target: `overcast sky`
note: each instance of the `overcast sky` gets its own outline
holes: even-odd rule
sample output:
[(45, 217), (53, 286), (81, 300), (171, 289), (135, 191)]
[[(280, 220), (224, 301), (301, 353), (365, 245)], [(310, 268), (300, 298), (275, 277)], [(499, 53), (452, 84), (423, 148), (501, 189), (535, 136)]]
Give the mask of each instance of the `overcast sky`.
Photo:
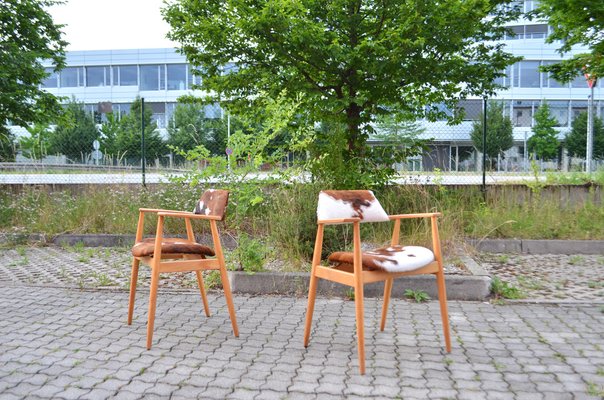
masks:
[(67, 25), (63, 28), (64, 39), (70, 43), (67, 47), (67, 51), (82, 50), (100, 50), (173, 47), (177, 46), (165, 37), (170, 27), (161, 17), (160, 9), (163, 4), (163, 0), (65, 0), (64, 4), (56, 5), (48, 10), (56, 23)]

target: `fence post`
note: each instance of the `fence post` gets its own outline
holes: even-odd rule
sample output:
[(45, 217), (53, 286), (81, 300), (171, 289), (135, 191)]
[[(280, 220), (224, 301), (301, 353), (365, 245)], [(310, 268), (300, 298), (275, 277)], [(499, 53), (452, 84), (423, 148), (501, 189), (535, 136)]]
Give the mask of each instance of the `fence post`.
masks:
[(145, 139), (144, 135), (145, 129), (145, 117), (144, 119), (145, 109), (144, 98), (141, 98), (141, 152), (142, 174), (142, 183), (143, 187), (146, 187), (145, 176), (145, 166), (146, 162), (145, 157)]
[(487, 99), (486, 95), (483, 99), (483, 142), (482, 151), (483, 155), (482, 170), (482, 190), (484, 199), (486, 202), (486, 140), (487, 134), (486, 136), (487, 128)]

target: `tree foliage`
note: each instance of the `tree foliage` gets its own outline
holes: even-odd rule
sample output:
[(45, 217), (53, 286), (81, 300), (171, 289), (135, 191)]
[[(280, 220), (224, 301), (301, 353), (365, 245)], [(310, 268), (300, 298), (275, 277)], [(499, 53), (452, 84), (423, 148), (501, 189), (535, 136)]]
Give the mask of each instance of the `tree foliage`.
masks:
[[(573, 120), (571, 129), (565, 137), (565, 146), (567, 149), (570, 156), (585, 158), (586, 156), (587, 130), (587, 122), (588, 116), (586, 112), (582, 112)], [(604, 159), (604, 121), (600, 118), (596, 117), (594, 118), (593, 151), (593, 158), (601, 160)]]
[[(396, 111), (409, 117), (427, 114), (429, 118), (443, 115), (440, 109), (429, 105), (444, 103), (452, 107), (459, 98), (490, 93), (495, 89), (494, 80), (516, 59), (503, 51), (503, 44), (487, 40), (500, 38), (504, 31), (503, 25), (518, 15), (498, 7), (508, 0), (478, 0), (418, 1), (396, 0), (385, 2), (362, 0), (342, 0), (325, 2), (274, 0), (259, 3), (252, 0), (200, 1), (178, 0), (166, 5), (162, 13), (172, 28), (169, 38), (181, 43), (183, 52), (202, 79), (202, 87), (209, 95), (207, 101), (219, 101), (236, 114), (243, 114), (254, 107), (261, 93), (275, 99), (285, 87), (290, 97), (304, 94), (302, 108), (312, 120), (344, 128), (344, 132), (332, 132), (343, 137), (335, 141), (331, 153), (345, 162), (365, 157), (371, 124), (377, 115)], [(360, 169), (370, 165), (361, 163)]]
[(94, 122), (92, 115), (85, 111), (84, 104), (79, 102), (74, 97), (66, 104), (63, 117), (59, 119), (56, 128), (49, 138), (49, 152), (52, 154), (64, 154), (71, 162), (79, 161), (81, 162), (86, 160), (87, 155), (93, 151), (93, 141), (99, 138), (99, 133)]
[(53, 132), (49, 125), (45, 123), (37, 123), (28, 127), (27, 126), (28, 136), (24, 136), (19, 139), (19, 146), (22, 152), (23, 156), (35, 160), (39, 160), (46, 156), (50, 147), (50, 137), (52, 136)]
[(527, 140), (527, 145), (529, 153), (535, 154), (537, 159), (546, 160), (556, 157), (560, 144), (557, 137), (558, 133), (554, 127), (557, 125), (557, 120), (551, 116), (549, 105), (546, 101), (543, 101), (534, 115), (535, 123), (532, 129), (533, 135)]
[(5, 145), (10, 144), (8, 128), (4, 124), (8, 119), (15, 125), (25, 127), (32, 123), (49, 121), (52, 117), (60, 114), (61, 108), (55, 96), (42, 90), (40, 86), (47, 74), (41, 63), (45, 60), (51, 60), (57, 71), (65, 65), (64, 48), (67, 43), (61, 39), (61, 25), (54, 24), (51, 17), (45, 9), (58, 2), (51, 0), (2, 0), (0, 6), (0, 158), (11, 158)]
[[(116, 149), (125, 157), (132, 160), (136, 159), (140, 160), (142, 156), (141, 147), (141, 137), (142, 125), (141, 118), (142, 104), (141, 99), (137, 97), (130, 107), (130, 113), (121, 118), (118, 131), (115, 140)], [(145, 159), (150, 160), (157, 159), (167, 153), (167, 148), (157, 129), (156, 125), (152, 119), (152, 110), (150, 106), (145, 105), (143, 117), (145, 125), (144, 135), (145, 143)]]
[(604, 78), (604, 24), (604, 2), (600, 0), (541, 0), (535, 14), (547, 20), (553, 31), (545, 41), (551, 44), (561, 40), (561, 46), (558, 51), (563, 54), (569, 52), (575, 45), (582, 45), (589, 48), (591, 52), (578, 54), (559, 63), (543, 67), (543, 71), (550, 71), (556, 79), (562, 82), (570, 81), (579, 74), (586, 73), (599, 78)]
[[(197, 103), (185, 104), (179, 103), (176, 107), (168, 126), (168, 144), (182, 150), (188, 151), (200, 145), (204, 146), (214, 155), (222, 155), (225, 153), (227, 132), (227, 119), (215, 119), (207, 118), (203, 106)], [(239, 125), (234, 118), (231, 120), (233, 133)]]
[[(513, 129), (512, 122), (509, 117), (505, 116), (503, 110), (503, 104), (499, 102), (489, 101), (487, 108), (487, 119), (486, 142), (485, 154), (490, 158), (492, 167), (500, 154), (501, 155), (513, 145)], [(478, 152), (483, 152), (483, 126), (484, 114), (481, 114), (478, 121), (474, 121), (471, 137), (473, 143)]]

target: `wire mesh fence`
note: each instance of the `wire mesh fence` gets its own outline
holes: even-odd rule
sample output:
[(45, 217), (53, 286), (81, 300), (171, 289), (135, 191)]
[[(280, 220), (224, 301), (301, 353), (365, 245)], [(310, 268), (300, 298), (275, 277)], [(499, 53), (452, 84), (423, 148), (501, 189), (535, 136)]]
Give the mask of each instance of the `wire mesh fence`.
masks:
[[(41, 183), (136, 183), (166, 181), (168, 175), (183, 173), (195, 166), (204, 168), (204, 161), (187, 161), (175, 148), (192, 148), (201, 143), (215, 155), (227, 156), (227, 137), (235, 128), (218, 107), (203, 110), (202, 117), (182, 115), (179, 121), (176, 117), (178, 106), (168, 116), (135, 101), (127, 111), (112, 112), (110, 105), (100, 103), (96, 109), (72, 109), (74, 123), (68, 126), (44, 127), (35, 126), (25, 130), (16, 131), (14, 142), (14, 158), (9, 162), (0, 162), (0, 184)], [(440, 183), (470, 184), (505, 182), (547, 171), (560, 172), (585, 171), (586, 124), (587, 108), (577, 109), (558, 107), (554, 100), (548, 111), (555, 149), (545, 155), (532, 141), (540, 122), (537, 114), (544, 101), (525, 102), (474, 100), (463, 100), (455, 112), (461, 112), (458, 122), (420, 120), (416, 122), (416, 137), (426, 141), (427, 145), (424, 152), (396, 165), (402, 183)], [(594, 146), (592, 171), (604, 167), (604, 130), (601, 120), (596, 117), (594, 123)], [(301, 157), (291, 154), (282, 160), (281, 165), (258, 166), (259, 173), (290, 165)]]

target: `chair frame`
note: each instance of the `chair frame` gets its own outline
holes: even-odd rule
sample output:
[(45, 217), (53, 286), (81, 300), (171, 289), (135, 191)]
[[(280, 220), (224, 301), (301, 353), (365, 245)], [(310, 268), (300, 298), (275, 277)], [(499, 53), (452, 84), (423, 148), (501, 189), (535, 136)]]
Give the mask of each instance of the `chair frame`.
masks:
[[(152, 270), (151, 278), (147, 330), (147, 340), (146, 345), (147, 349), (151, 348), (154, 326), (158, 286), (161, 273), (170, 272), (195, 272), (206, 316), (210, 317), (210, 311), (203, 280), (202, 271), (209, 270), (216, 270), (220, 272), (224, 292), (234, 334), (237, 338), (239, 334), (231, 291), (217, 224), (222, 218), (217, 216), (197, 214), (188, 212), (160, 209), (140, 208), (135, 244), (143, 240), (145, 214), (157, 214), (157, 226), (155, 238), (153, 256), (133, 257), (132, 265), (128, 315), (128, 326), (132, 323), (139, 268), (141, 262), (150, 266)], [(205, 220), (209, 221), (214, 246), (215, 258), (207, 259), (204, 255), (176, 253), (162, 254), (161, 244), (164, 237), (163, 233), (164, 221), (167, 217), (184, 219), (188, 241), (195, 242), (195, 238), (192, 226), (191, 220)]]
[[(319, 220), (312, 263), (304, 337), (304, 346), (308, 347), (310, 338), (312, 321), (319, 278), (343, 284), (354, 288), (356, 316), (358, 355), (360, 373), (365, 374), (364, 323), (364, 299), (363, 292), (364, 284), (368, 283), (384, 281), (384, 298), (381, 317), (380, 330), (384, 331), (393, 282), (395, 278), (402, 276), (425, 274), (434, 274), (436, 278), (441, 315), (446, 351), (451, 353), (451, 343), (444, 273), (437, 221), (440, 212), (428, 213), (389, 215), (389, 220), (394, 221), (394, 227), (390, 245), (399, 245), (401, 220), (410, 219), (430, 218), (431, 224), (432, 243), (435, 260), (429, 264), (416, 270), (405, 272), (389, 272), (378, 270), (363, 270), (360, 228), (361, 218), (350, 218)], [(333, 224), (353, 224), (353, 266), (345, 265), (341, 267), (328, 267), (320, 265), (323, 242), (324, 226)]]

